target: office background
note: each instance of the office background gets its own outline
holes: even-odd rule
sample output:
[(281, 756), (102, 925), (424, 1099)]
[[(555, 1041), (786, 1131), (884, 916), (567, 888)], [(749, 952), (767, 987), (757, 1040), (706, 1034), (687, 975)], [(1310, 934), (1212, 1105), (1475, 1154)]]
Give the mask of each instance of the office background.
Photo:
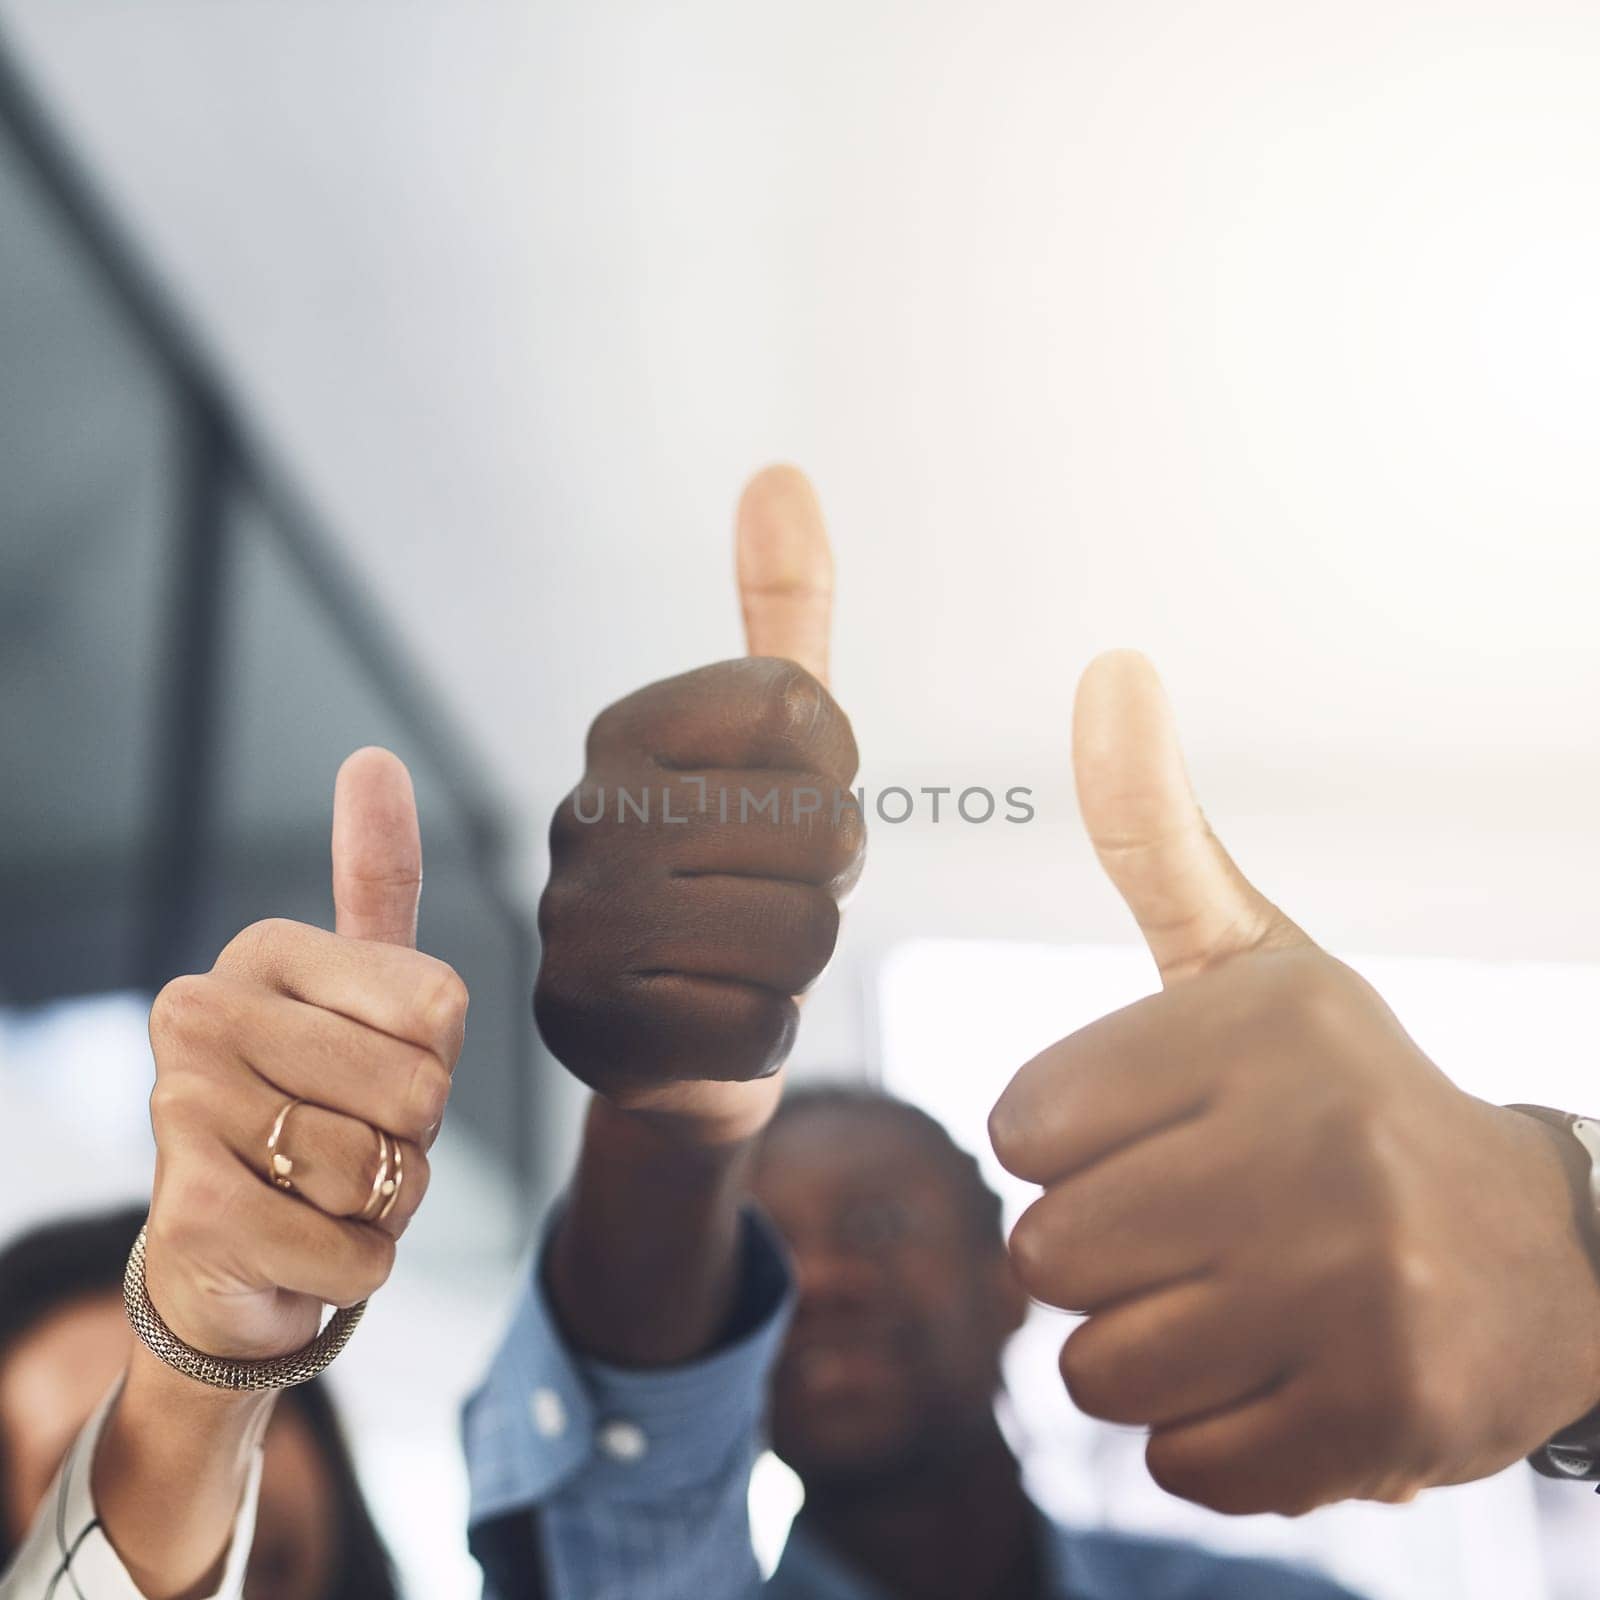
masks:
[[(576, 774), (583, 727), (598, 706), (648, 679), (739, 650), (727, 526), (743, 475), (774, 456), (806, 464), (832, 518), (840, 573), (835, 682), (859, 729), (868, 785), (1032, 787), (1032, 825), (882, 824), (833, 969), (809, 1010), (801, 1068), (888, 1071), (885, 978), (909, 938), (1116, 948), (1131, 932), (1076, 830), (1065, 754), (1072, 681), (1094, 649), (1137, 642), (1166, 672), (1212, 821), (1254, 877), (1332, 948), (1397, 960), (1486, 964), (1533, 1007), (1592, 982), (1599, 809), (1600, 573), (1600, 16), (1581, 3), (1116, 4), (692, 4), (7, 0), (0, 19), (59, 145), (88, 176), (215, 389), (203, 424), (92, 278), (83, 290), (34, 232), (3, 235), (0, 377), (6, 579), (7, 1098), (43, 1121), (114, 1099), (105, 1076), (38, 1065), (127, 1051), (122, 1087), (138, 1078), (137, 997), (163, 958), (225, 938), (266, 890), (315, 916), (327, 780), (354, 742), (393, 740), (416, 765), (432, 835), (426, 912), (478, 991), (458, 1176), (439, 1185), (414, 1271), (371, 1332), (370, 1384), (351, 1393), (387, 1505), (458, 1493), (437, 1455), (453, 1396), (440, 1390), (419, 1433), (384, 1405), (384, 1358), (418, 1336), (462, 1363), (485, 1348), (531, 1214), (559, 1174), (577, 1101), (520, 1029), (546, 816)], [(1512, 1590), (1458, 1539), (1457, 1570), (1390, 1576), (1393, 1599), (1479, 1593), (1552, 1600), (1600, 1549), (1568, 1495), (1540, 1526), (1521, 1479), (1456, 1518), (1537, 1563)], [(172, 669), (185, 580), (213, 595), (215, 681)], [(218, 495), (227, 537), (209, 577), (183, 505)], [(442, 1541), (407, 1550), (428, 1596), (468, 1581)], [(134, 992), (65, 1017), (47, 1050), (37, 1003), (57, 993)], [(1063, 974), (1062, 1025), (1116, 988), (1086, 968)], [(1484, 989), (1470, 965), (1426, 1003), (1469, 1021)], [(1573, 1027), (1560, 1066), (1594, 1067), (1594, 1031)], [(1096, 1514), (1162, 1517), (1131, 1488)], [(1503, 1062), (1503, 1099), (1546, 1063)], [(999, 1082), (1013, 1063), (997, 1046), (972, 1079)], [(450, 1271), (461, 1325), (436, 1319)]]

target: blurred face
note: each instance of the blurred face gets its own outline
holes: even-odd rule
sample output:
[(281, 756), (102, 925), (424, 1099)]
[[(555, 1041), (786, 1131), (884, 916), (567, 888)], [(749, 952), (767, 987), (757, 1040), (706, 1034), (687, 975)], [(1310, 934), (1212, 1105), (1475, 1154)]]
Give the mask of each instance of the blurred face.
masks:
[(793, 1250), (800, 1298), (795, 1319), (775, 1375), (772, 1402), (773, 1446), (809, 1486), (888, 1478), (937, 1460), (990, 1424), (1003, 1346), (1020, 1321), (1025, 1302), (1012, 1280), (1001, 1241), (978, 1241), (949, 1169), (915, 1132), (875, 1109), (816, 1108), (792, 1113), (778, 1122), (764, 1142), (754, 1181), (755, 1195)]
[[(97, 1295), (62, 1308), (24, 1336), (0, 1364), (0, 1438), (9, 1467), (0, 1513), (14, 1538), (25, 1536), (71, 1443), (126, 1364), (131, 1335), (118, 1297)], [(280, 1405), (267, 1435), (260, 1511), (246, 1586), (246, 1600), (331, 1600), (337, 1536), (334, 1524), (334, 1485), (307, 1425), (292, 1407)]]

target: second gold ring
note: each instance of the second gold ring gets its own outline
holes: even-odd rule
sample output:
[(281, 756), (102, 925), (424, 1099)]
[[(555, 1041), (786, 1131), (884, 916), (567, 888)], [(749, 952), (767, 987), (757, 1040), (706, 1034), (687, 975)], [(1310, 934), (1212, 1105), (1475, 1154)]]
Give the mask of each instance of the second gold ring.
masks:
[(403, 1156), (400, 1143), (380, 1129), (374, 1129), (379, 1145), (379, 1160), (367, 1201), (356, 1219), (365, 1223), (377, 1223), (386, 1220), (398, 1202), (404, 1177)]

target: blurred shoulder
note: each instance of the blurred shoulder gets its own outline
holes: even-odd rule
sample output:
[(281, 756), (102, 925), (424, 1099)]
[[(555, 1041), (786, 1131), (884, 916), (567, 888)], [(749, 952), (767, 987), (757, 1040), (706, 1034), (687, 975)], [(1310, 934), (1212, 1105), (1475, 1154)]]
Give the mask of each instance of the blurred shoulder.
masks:
[(1220, 1554), (1185, 1542), (1105, 1531), (1074, 1530), (1057, 1526), (1054, 1530), (1057, 1564), (1068, 1593), (1083, 1600), (1359, 1600), (1352, 1592), (1307, 1569), (1282, 1562)]

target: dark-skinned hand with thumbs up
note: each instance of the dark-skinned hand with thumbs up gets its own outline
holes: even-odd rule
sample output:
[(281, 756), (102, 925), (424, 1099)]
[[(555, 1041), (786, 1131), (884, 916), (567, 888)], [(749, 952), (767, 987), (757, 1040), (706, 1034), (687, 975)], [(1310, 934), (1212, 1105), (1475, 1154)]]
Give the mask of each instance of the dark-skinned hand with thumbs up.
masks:
[[(386, 1282), (399, 1240), (427, 1190), (427, 1149), (443, 1114), (463, 1035), (467, 996), (462, 980), (445, 964), (415, 949), (421, 856), (414, 797), (405, 767), (385, 751), (368, 749), (348, 758), (336, 784), (332, 855), (336, 932), (282, 921), (259, 922), (237, 935), (207, 974), (175, 979), (157, 997), (149, 1023), (157, 1074), (151, 1113), (159, 1153), (146, 1237), (145, 1288), (151, 1306), (174, 1341), (229, 1367), (295, 1356), (316, 1339), (326, 1307), (353, 1308)], [(103, 1432), (93, 1465), (94, 1501), (107, 1536), (142, 1595), (159, 1600), (213, 1592), (274, 1391), (238, 1392), (197, 1380), (140, 1343)], [(389, 1152), (387, 1189), (379, 1181), (380, 1135)]]
[(544, 950), (534, 1006), (544, 1041), (594, 1092), (576, 1178), (548, 1256), (551, 1295), (575, 1344), (593, 1354), (636, 1367), (678, 1362), (708, 1347), (725, 1318), (732, 1289), (741, 1198), (752, 1144), (775, 1110), (804, 992), (833, 955), (841, 898), (859, 871), (865, 839), (849, 792), (858, 757), (849, 722), (826, 688), (833, 563), (816, 496), (796, 468), (771, 467), (749, 482), (737, 512), (737, 580), (748, 654), (645, 687), (602, 712), (589, 731), (585, 773), (551, 825), (551, 874), (539, 911)]
[(1296, 1513), (1345, 1497), (1403, 1501), (1425, 1486), (1477, 1479), (1517, 1460), (1600, 1402), (1600, 1283), (1584, 1247), (1566, 1167), (1552, 1131), (1533, 1119), (1465, 1095), (1420, 1051), (1373, 988), (1318, 946), (1246, 880), (1209, 829), (1189, 789), (1168, 703), (1147, 661), (1124, 652), (1097, 659), (1081, 681), (1074, 718), (1074, 765), (1083, 818), (1100, 860), (1137, 921), (1160, 971), (1163, 991), (1060, 1040), (1021, 1069), (991, 1115), (994, 1150), (1010, 1171), (1045, 1188), (1012, 1234), (1015, 1268), (1037, 1299), (1088, 1314), (1065, 1343), (1060, 1364), (1071, 1397), (1092, 1416), (1149, 1428), (1149, 1470), (1169, 1491), (1222, 1511)]

